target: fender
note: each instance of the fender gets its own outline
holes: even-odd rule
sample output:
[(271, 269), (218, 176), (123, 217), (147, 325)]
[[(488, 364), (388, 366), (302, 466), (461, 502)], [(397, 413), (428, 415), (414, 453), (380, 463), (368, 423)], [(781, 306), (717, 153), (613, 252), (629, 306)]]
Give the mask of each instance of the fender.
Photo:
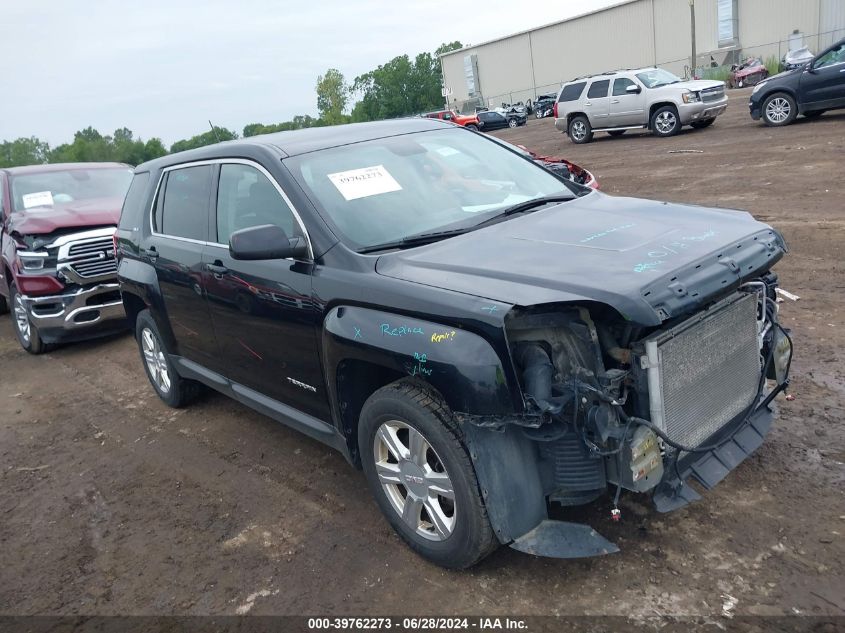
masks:
[(397, 374), (415, 378), (429, 384), (441, 394), (453, 411), (475, 414), (503, 415), (514, 412), (504, 368), (498, 354), (484, 338), (462, 329), (382, 311), (359, 307), (339, 306), (329, 312), (324, 320), (322, 351), (327, 377), (326, 381), (333, 408), (338, 402), (337, 375), (340, 364), (346, 360), (359, 360), (386, 368)]
[(149, 264), (137, 259), (122, 257), (118, 267), (118, 279), (124, 303), (128, 316), (130, 313), (126, 295), (133, 295), (142, 300), (147, 307), (151, 308), (151, 313), (161, 334), (170, 349), (177, 349), (174, 335), (168, 319), (166, 310), (155, 269)]

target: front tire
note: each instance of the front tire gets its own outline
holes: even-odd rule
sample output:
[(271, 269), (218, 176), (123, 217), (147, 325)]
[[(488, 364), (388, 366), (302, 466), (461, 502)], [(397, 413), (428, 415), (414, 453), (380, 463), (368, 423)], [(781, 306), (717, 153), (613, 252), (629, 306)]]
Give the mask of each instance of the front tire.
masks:
[(22, 297), (17, 290), (16, 284), (12, 282), (9, 287), (10, 291), (11, 316), (15, 333), (19, 343), (24, 350), (33, 355), (38, 355), (49, 351), (50, 347), (44, 343), (36, 327), (33, 323)]
[(474, 131), (478, 131), (478, 127), (476, 125), (472, 124), (469, 124), (465, 127), (469, 130)]
[(149, 310), (143, 310), (137, 316), (135, 333), (145, 371), (150, 382), (161, 400), (171, 407), (180, 408), (190, 403), (200, 392), (200, 384), (180, 377), (176, 371), (169, 357), (170, 352), (163, 341), (157, 326)]
[(508, 127), (512, 128), (516, 128), (519, 124), (518, 120), (514, 118), (512, 118), (508, 120)]
[(659, 108), (653, 113), (650, 124), (653, 133), (657, 136), (663, 138), (673, 136), (680, 131), (681, 126), (677, 110), (674, 106), (664, 106)]
[(765, 126), (776, 127), (787, 125), (794, 121), (797, 115), (797, 106), (793, 97), (786, 93), (775, 93), (766, 98), (762, 105), (762, 118)]
[(363, 405), (358, 430), (358, 441), (363, 469), (370, 489), (386, 519), (403, 540), (418, 554), (442, 567), (462, 569), (475, 565), (499, 545), (489, 522), (471, 461), (452, 421), (451, 413), (441, 398), (418, 384), (400, 381), (379, 389)]
[(589, 121), (587, 117), (583, 115), (578, 115), (571, 120), (568, 127), (568, 134), (570, 139), (573, 143), (580, 144), (589, 143), (593, 137), (592, 129)]

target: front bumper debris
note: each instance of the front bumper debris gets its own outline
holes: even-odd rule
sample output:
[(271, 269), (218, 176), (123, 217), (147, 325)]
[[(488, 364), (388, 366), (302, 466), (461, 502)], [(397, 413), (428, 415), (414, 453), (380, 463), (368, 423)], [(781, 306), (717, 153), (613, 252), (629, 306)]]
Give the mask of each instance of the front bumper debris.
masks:
[(91, 336), (90, 329), (94, 328), (108, 330), (107, 325), (122, 326), (125, 321), (125, 312), (117, 283), (107, 283), (81, 289), (71, 293), (47, 296), (22, 296), (23, 301), (32, 321), (45, 341), (50, 342), (72, 338)]

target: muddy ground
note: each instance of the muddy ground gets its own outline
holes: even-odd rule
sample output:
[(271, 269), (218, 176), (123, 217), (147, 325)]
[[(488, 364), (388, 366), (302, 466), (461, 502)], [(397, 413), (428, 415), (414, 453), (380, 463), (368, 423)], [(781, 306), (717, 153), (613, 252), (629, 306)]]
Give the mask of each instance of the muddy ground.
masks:
[[(662, 140), (634, 132), (576, 147), (548, 119), (500, 135), (539, 151), (562, 155), (594, 171), (606, 193), (746, 209), (784, 232), (793, 251), (777, 268), (785, 288), (801, 296), (800, 302), (783, 304), (782, 317), (793, 330), (797, 348), (791, 402), (780, 400), (781, 417), (765, 445), (700, 502), (669, 515), (657, 515), (643, 497), (622, 496), (623, 522), (610, 523), (608, 499), (594, 503), (584, 514), (594, 527), (620, 545), (621, 554), (586, 560), (539, 559), (503, 548), (469, 572), (448, 572), (420, 560), (391, 532), (368, 494), (363, 477), (334, 452), (222, 396), (211, 394), (187, 410), (170, 410), (157, 399), (146, 379), (130, 336), (64, 347), (38, 358), (18, 348), (6, 315), (0, 325), (0, 612), (7, 614), (580, 614), (845, 614), (845, 468), (845, 354), (845, 111), (777, 130), (752, 123), (747, 113), (747, 91), (735, 91), (727, 113), (712, 128)], [(703, 153), (669, 153), (692, 148)]]

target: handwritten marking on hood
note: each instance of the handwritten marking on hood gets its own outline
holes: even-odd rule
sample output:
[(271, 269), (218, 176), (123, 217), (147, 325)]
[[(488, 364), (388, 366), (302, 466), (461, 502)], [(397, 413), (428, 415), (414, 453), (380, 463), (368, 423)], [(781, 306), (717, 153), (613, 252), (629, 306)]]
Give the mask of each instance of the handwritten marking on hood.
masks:
[(587, 243), (605, 236), (618, 231), (634, 227), (637, 224), (633, 223), (628, 223), (630, 224), (625, 224), (614, 227), (601, 232), (595, 233), (583, 239), (579, 240), (579, 243)]

